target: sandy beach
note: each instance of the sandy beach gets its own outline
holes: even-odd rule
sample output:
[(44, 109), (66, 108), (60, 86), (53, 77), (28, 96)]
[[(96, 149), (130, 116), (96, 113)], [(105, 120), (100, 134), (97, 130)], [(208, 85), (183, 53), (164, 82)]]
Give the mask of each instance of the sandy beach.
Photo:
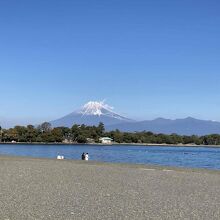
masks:
[(0, 219), (10, 220), (57, 219), (138, 219), (219, 219), (220, 213), (220, 171), (216, 171), (184, 169), (135, 165), (107, 164), (103, 163), (74, 161), (66, 160), (62, 161), (47, 159), (40, 159), (0, 156)]

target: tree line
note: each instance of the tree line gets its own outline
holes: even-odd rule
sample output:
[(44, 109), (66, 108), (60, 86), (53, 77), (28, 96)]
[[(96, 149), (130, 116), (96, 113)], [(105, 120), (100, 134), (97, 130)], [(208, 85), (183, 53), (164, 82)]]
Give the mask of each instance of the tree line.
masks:
[(191, 136), (172, 134), (168, 135), (164, 134), (156, 134), (148, 131), (138, 132), (130, 133), (132, 132), (122, 132), (118, 130), (110, 131), (105, 131), (104, 123), (101, 123), (97, 126), (73, 125), (72, 128), (64, 127), (58, 127), (52, 128), (51, 124), (45, 121), (44, 123), (36, 127), (32, 125), (24, 126), (15, 126), (14, 128), (6, 129), (2, 129), (0, 126), (0, 142), (13, 142), (36, 143), (99, 143), (100, 137), (108, 137), (112, 138), (115, 143), (125, 143), (148, 144), (185, 144), (208, 145), (220, 145), (220, 135), (216, 134), (201, 136), (191, 135)]

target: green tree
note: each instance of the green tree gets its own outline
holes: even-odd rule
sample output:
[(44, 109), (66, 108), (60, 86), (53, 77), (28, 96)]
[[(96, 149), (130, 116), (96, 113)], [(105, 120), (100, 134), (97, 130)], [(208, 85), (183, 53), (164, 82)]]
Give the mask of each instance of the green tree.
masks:
[(87, 140), (85, 136), (83, 135), (79, 135), (77, 138), (77, 142), (80, 143), (87, 143)]
[(50, 132), (52, 128), (51, 129), (51, 124), (49, 122), (45, 122), (43, 123), (39, 126), (39, 130), (40, 128), (41, 132), (45, 133), (43, 132)]
[(34, 129), (36, 128), (32, 125), (28, 125), (27, 128), (26, 137), (26, 141), (29, 142), (36, 142), (37, 140), (36, 139), (38, 135), (37, 129)]
[(3, 132), (1, 125), (0, 128), (0, 142), (2, 142)]
[(62, 142), (63, 138), (63, 136), (62, 129), (60, 128), (54, 128), (51, 132), (52, 138), (54, 142)]
[(104, 124), (101, 122), (100, 122), (97, 128), (97, 133), (100, 137), (101, 136), (104, 134), (105, 130)]

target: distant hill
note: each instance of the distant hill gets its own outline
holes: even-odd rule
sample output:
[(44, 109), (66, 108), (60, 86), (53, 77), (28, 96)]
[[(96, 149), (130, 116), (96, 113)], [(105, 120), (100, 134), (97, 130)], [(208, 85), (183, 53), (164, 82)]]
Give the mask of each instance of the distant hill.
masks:
[(97, 125), (101, 122), (102, 122), (106, 125), (105, 126), (122, 123), (127, 122), (133, 122), (133, 120), (129, 119), (118, 114), (112, 111), (112, 108), (102, 102), (96, 102), (90, 101), (81, 108), (81, 109), (77, 110), (72, 113), (65, 116), (61, 118), (50, 122), (54, 128), (55, 127), (62, 126), (71, 127), (75, 124), (95, 125)]
[(71, 127), (75, 124), (95, 125), (95, 126), (102, 122), (105, 124), (106, 130), (110, 131), (111, 130), (119, 129), (121, 131), (133, 132), (146, 131), (150, 131), (155, 133), (159, 133), (170, 134), (174, 133), (182, 135), (199, 135), (216, 134), (220, 134), (220, 122), (217, 122), (205, 120), (201, 120), (190, 117), (183, 119), (169, 120), (171, 119), (158, 118), (154, 120), (136, 121), (125, 117), (113, 112), (111, 107), (102, 102), (95, 102), (91, 101), (86, 104), (80, 109), (59, 119), (50, 122), (53, 127), (57, 127), (62, 126)]
[(205, 120), (201, 120), (189, 117), (184, 119), (169, 120), (171, 119), (158, 118), (154, 120), (149, 120), (137, 122), (127, 123), (119, 123), (121, 124), (106, 126), (107, 130), (113, 130), (118, 129), (122, 131), (132, 132), (139, 131), (150, 131), (155, 133), (159, 133), (170, 134), (174, 133), (182, 135), (199, 135), (216, 134), (220, 134), (220, 122), (209, 121)]

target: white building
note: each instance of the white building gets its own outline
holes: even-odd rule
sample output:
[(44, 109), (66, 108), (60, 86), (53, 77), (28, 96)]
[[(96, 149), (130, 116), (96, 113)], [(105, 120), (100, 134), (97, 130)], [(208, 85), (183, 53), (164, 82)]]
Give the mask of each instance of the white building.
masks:
[(99, 139), (102, 144), (112, 144), (113, 139), (112, 139), (108, 137), (103, 137)]

